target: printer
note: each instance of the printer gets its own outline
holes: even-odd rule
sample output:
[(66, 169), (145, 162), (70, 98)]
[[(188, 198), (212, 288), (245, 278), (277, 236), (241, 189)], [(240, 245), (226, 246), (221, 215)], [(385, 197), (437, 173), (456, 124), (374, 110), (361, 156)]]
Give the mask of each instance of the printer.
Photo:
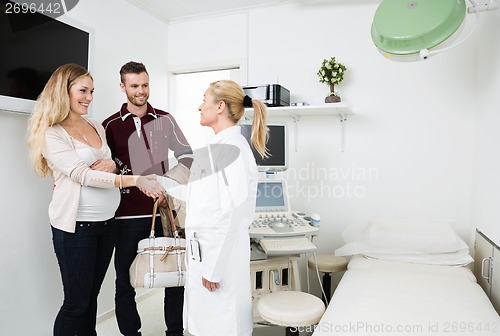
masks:
[(282, 86), (278, 84), (266, 84), (268, 85), (252, 86), (244, 86), (243, 89), (246, 95), (250, 96), (251, 98), (260, 100), (269, 107), (288, 106), (290, 105), (290, 91)]

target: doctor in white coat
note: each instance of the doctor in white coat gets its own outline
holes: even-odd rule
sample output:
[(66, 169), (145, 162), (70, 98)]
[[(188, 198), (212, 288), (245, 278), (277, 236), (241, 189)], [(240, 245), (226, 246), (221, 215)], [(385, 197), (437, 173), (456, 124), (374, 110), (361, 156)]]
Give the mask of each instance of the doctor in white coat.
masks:
[(173, 197), (187, 198), (186, 230), (187, 250), (186, 256), (188, 264), (184, 308), (184, 324), (190, 334), (200, 336), (246, 336), (252, 334), (253, 326), (250, 271), (250, 249), (248, 227), (254, 218), (258, 175), (256, 163), (249, 145), (243, 136), (237, 123), (244, 114), (244, 107), (254, 107), (254, 119), (252, 127), (252, 145), (263, 157), (267, 156), (266, 144), (268, 133), (266, 122), (266, 108), (264, 104), (245, 95), (241, 87), (233, 81), (223, 80), (211, 84), (205, 93), (203, 102), (199, 108), (201, 115), (200, 124), (212, 128), (216, 134), (205, 149), (195, 151), (190, 180), (186, 187), (172, 188), (176, 183), (167, 178), (158, 176), (158, 180)]

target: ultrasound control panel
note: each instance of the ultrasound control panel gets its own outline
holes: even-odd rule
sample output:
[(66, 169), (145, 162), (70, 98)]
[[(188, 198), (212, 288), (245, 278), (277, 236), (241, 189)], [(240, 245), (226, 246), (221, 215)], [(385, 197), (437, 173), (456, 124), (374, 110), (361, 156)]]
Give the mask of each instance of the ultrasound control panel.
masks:
[(317, 235), (319, 228), (311, 226), (309, 221), (305, 219), (305, 214), (297, 212), (257, 212), (255, 217), (249, 228), (250, 237), (256, 239), (261, 239), (265, 237), (296, 236), (312, 236)]

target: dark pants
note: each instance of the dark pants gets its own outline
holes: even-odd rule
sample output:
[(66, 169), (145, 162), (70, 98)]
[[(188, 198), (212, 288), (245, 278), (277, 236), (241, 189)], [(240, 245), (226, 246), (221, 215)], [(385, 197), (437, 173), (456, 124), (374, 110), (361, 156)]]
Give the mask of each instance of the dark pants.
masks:
[[(136, 218), (132, 219), (118, 219), (116, 225), (116, 239), (115, 262), (116, 277), (115, 308), (117, 321), (120, 331), (124, 335), (140, 335), (141, 321), (137, 308), (135, 298), (136, 293), (134, 288), (130, 285), (129, 269), (137, 253), (137, 245), (140, 240), (149, 237), (151, 229), (151, 218)], [(164, 316), (167, 329), (166, 335), (171, 336), (183, 336), (183, 324), (182, 315), (184, 295), (184, 287), (174, 287), (172, 288), (165, 288), (164, 305)], [(160, 218), (158, 217), (156, 221), (155, 236), (159, 237), (163, 236)]]
[(53, 243), (59, 265), (62, 278), (64, 297), (63, 304), (59, 311), (54, 324), (54, 336), (96, 336), (97, 298), (112, 256), (114, 247), (114, 219), (100, 222), (76, 222), (76, 228), (75, 233), (69, 233), (52, 227)]

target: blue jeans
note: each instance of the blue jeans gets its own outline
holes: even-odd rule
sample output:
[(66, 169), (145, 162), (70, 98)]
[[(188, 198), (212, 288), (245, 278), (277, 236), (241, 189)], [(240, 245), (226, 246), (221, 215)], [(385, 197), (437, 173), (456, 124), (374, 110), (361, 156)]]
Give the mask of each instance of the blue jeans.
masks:
[(97, 298), (113, 253), (115, 234), (114, 218), (106, 221), (96, 222), (76, 222), (76, 228), (75, 233), (69, 233), (52, 227), (53, 243), (62, 278), (64, 296), (64, 300), (55, 321), (54, 328), (54, 336), (96, 336)]
[[(137, 245), (140, 240), (149, 237), (151, 229), (151, 217), (147, 218), (121, 219), (116, 219), (116, 246), (114, 262), (116, 271), (115, 306), (116, 317), (120, 332), (124, 335), (140, 335), (141, 323), (140, 317), (137, 308), (135, 298), (136, 293), (130, 282), (129, 269), (137, 253)], [(183, 321), (182, 317), (184, 294), (184, 287), (173, 287), (171, 288), (165, 288), (164, 305), (164, 317), (167, 328), (166, 336), (183, 336)], [(160, 218), (156, 218), (155, 237), (162, 237), (163, 235)]]

